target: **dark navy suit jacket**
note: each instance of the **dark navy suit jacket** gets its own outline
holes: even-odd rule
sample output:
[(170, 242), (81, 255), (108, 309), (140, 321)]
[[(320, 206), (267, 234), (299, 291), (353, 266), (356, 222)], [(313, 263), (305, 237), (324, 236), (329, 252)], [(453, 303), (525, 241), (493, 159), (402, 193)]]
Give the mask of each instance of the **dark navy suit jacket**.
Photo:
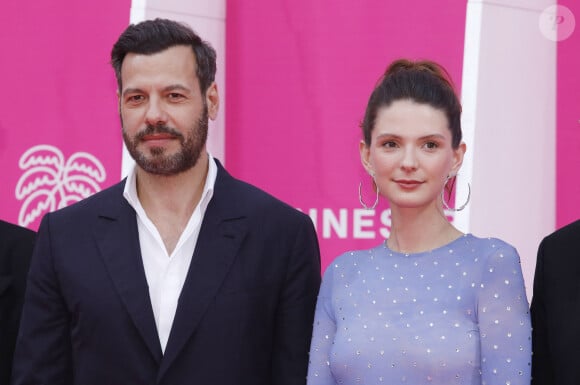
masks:
[(0, 220), (0, 385), (8, 385), (11, 371), (13, 353), (18, 329), (24, 294), (27, 273), (34, 245), (35, 233), (31, 230)]
[(182, 290), (166, 350), (162, 353), (157, 333), (141, 256), (135, 212), (122, 196), (124, 181), (74, 205), (46, 215), (43, 219), (32, 261), (20, 333), (16, 350), (13, 385), (50, 384), (109, 385), (152, 384), (273, 385), (305, 383), (313, 315), (320, 281), (320, 263), (318, 243), (312, 222), (307, 216), (254, 187), (231, 177), (218, 162), (218, 172), (213, 197), (205, 214), (189, 271)]
[(531, 311), (533, 331), (532, 336), (532, 385), (580, 385), (580, 221), (577, 221), (544, 238), (539, 247), (536, 265)]

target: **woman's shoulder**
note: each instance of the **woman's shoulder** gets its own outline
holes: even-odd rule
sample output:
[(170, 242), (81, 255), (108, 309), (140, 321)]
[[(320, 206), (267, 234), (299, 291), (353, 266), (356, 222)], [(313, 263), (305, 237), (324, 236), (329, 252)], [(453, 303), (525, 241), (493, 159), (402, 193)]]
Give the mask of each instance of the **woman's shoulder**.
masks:
[(480, 237), (470, 234), (469, 234), (472, 247), (482, 255), (490, 258), (494, 256), (502, 258), (509, 257), (514, 257), (519, 259), (518, 253), (515, 247), (509, 243), (501, 239), (493, 237)]
[(504, 247), (507, 248), (513, 248), (513, 246), (507, 242), (499, 238), (493, 237), (481, 237), (470, 233), (470, 234), (465, 235), (470, 238), (471, 242), (481, 247), (500, 248)]
[(331, 275), (338, 271), (342, 274), (346, 272), (363, 269), (367, 262), (372, 261), (376, 254), (381, 252), (384, 248), (383, 243), (381, 244), (369, 249), (358, 249), (346, 251), (339, 255), (328, 264), (325, 271), (325, 275)]
[(354, 261), (359, 262), (368, 260), (372, 260), (375, 256), (385, 252), (386, 250), (385, 246), (384, 241), (379, 244), (371, 248), (363, 249), (355, 249), (346, 251), (341, 254), (334, 259), (333, 262), (341, 263)]

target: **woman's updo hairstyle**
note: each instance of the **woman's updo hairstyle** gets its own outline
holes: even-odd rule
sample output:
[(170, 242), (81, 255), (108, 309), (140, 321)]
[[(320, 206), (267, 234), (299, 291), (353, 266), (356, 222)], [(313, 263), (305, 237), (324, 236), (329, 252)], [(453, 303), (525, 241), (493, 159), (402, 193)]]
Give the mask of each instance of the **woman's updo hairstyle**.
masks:
[(429, 105), (434, 108), (441, 110), (446, 114), (452, 137), (452, 148), (457, 149), (462, 139), (462, 134), (460, 118), (462, 109), (451, 79), (447, 71), (440, 65), (431, 61), (412, 61), (405, 59), (400, 59), (391, 63), (375, 87), (369, 99), (363, 120), (361, 124), (364, 141), (367, 146), (371, 145), (372, 132), (379, 109), (384, 107), (388, 107), (396, 100), (411, 100), (417, 103)]

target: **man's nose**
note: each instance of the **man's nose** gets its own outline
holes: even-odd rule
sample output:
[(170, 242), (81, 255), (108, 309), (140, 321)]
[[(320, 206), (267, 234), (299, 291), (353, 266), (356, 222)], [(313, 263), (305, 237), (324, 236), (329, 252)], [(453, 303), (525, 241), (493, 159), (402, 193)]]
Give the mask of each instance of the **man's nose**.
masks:
[(145, 118), (147, 124), (154, 126), (163, 123), (163, 124), (167, 122), (167, 114), (165, 110), (162, 102), (159, 98), (151, 97), (148, 104)]

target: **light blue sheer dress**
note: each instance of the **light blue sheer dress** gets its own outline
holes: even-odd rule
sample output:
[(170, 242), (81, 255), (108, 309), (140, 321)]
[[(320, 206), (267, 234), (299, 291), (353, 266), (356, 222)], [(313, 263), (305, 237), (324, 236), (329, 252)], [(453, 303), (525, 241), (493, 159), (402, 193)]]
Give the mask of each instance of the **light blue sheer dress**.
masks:
[(467, 234), (444, 246), (428, 252), (405, 254), (390, 250), (384, 243), (372, 249), (345, 253), (330, 264), (324, 275), (316, 309), (308, 375), (308, 385), (371, 385), (375, 384), (446, 385), (458, 384), (473, 385), (529, 385), (531, 364), (531, 325), (519, 257), (512, 246), (498, 239), (480, 238)]

